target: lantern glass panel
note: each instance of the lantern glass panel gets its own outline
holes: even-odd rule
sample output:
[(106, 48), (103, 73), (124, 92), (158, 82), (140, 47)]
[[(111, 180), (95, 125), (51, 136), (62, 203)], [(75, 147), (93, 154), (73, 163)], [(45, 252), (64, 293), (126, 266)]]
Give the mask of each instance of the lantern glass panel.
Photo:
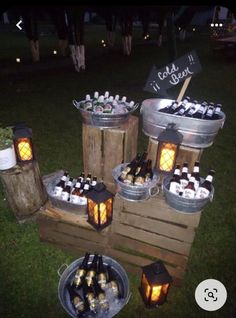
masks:
[(151, 302), (157, 302), (159, 300), (161, 293), (162, 285), (158, 285), (160, 286), (154, 286), (152, 287)]
[(147, 302), (149, 299), (150, 294), (151, 290), (150, 286), (146, 278), (145, 274), (142, 274), (142, 286), (141, 288), (143, 293), (143, 297), (144, 295)]
[(177, 145), (163, 142), (161, 146), (160, 152), (159, 163), (159, 169), (163, 171), (170, 172), (174, 167), (175, 159), (177, 151)]
[(17, 142), (17, 148), (20, 159), (24, 161), (32, 160), (33, 158), (33, 154), (30, 139), (28, 138), (19, 138)]

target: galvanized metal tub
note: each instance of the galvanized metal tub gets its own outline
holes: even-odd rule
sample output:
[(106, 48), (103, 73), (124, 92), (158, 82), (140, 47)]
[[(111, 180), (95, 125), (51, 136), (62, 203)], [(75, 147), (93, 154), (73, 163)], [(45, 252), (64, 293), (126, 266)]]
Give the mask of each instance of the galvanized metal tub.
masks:
[(167, 127), (168, 123), (175, 123), (175, 126), (178, 131), (183, 134), (183, 140), (181, 144), (187, 146), (195, 148), (206, 148), (211, 146), (220, 128), (223, 128), (226, 116), (223, 112), (221, 112), (222, 118), (217, 120), (208, 120), (185, 117), (183, 117), (171, 114), (162, 113), (157, 110), (171, 104), (174, 101), (170, 99), (147, 99), (142, 102), (140, 110), (142, 117), (143, 126), (142, 129), (145, 134), (153, 138), (157, 138), (163, 130)]
[(159, 192), (159, 188), (157, 184), (159, 180), (159, 174), (155, 171), (154, 170), (153, 178), (151, 181), (146, 184), (141, 186), (131, 185), (126, 184), (118, 179), (121, 173), (124, 168), (128, 163), (124, 163), (124, 164), (119, 165), (115, 168), (112, 171), (112, 175), (114, 178), (116, 185), (116, 191), (118, 195), (125, 199), (129, 201), (143, 201), (148, 199), (152, 196), (156, 196)]
[(64, 174), (64, 170), (60, 170), (48, 176), (44, 177), (43, 178), (43, 183), (45, 187), (50, 201), (52, 205), (53, 206), (61, 210), (70, 212), (78, 215), (82, 215), (87, 218), (87, 205), (80, 205), (65, 201), (59, 199), (54, 196), (53, 197), (53, 192), (54, 188)]
[(139, 105), (138, 103), (133, 106), (132, 110), (131, 110), (126, 113), (118, 114), (100, 114), (89, 111), (83, 110), (80, 106), (83, 101), (77, 102), (79, 101), (73, 100), (73, 104), (80, 112), (84, 124), (91, 125), (96, 127), (105, 128), (117, 128), (119, 127), (127, 121), (132, 113), (137, 109)]
[[(190, 199), (184, 198), (173, 193), (169, 191), (169, 185), (171, 177), (169, 176), (165, 178), (164, 178), (162, 187), (166, 202), (173, 208), (178, 212), (184, 213), (187, 214), (191, 214), (202, 211), (205, 206), (210, 202), (212, 202), (214, 194), (214, 188), (212, 185), (212, 189), (210, 193), (209, 197), (202, 199)], [(205, 180), (201, 178), (201, 183)]]
[[(103, 262), (105, 266), (110, 265), (113, 273), (118, 283), (121, 296), (118, 303), (117, 303), (112, 306), (110, 304), (109, 312), (105, 315), (100, 313), (96, 314), (89, 313), (85, 314), (84, 318), (110, 318), (115, 316), (128, 302), (131, 296), (130, 292), (129, 283), (128, 277), (123, 267), (115, 260), (107, 256), (103, 255)], [(59, 268), (58, 273), (60, 277), (58, 288), (58, 297), (61, 304), (64, 309), (71, 317), (75, 318), (77, 317), (74, 309), (70, 301), (69, 294), (66, 288), (67, 283), (71, 283), (74, 278), (76, 271), (82, 262), (85, 257), (81, 257), (73, 262), (69, 266), (64, 264)], [(94, 255), (90, 255), (89, 264), (91, 263)], [(62, 273), (62, 268), (64, 270)]]

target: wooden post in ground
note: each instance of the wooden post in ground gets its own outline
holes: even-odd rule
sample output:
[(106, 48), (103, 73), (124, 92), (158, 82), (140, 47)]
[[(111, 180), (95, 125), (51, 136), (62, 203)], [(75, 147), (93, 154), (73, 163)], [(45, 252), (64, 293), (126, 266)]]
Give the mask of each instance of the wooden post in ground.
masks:
[(47, 194), (41, 179), (39, 167), (37, 161), (29, 163), (15, 166), (13, 168), (8, 170), (0, 171), (0, 179), (2, 183), (4, 191), (8, 204), (10, 208), (14, 213), (17, 220), (21, 223), (36, 216), (36, 212), (46, 203), (47, 198)]

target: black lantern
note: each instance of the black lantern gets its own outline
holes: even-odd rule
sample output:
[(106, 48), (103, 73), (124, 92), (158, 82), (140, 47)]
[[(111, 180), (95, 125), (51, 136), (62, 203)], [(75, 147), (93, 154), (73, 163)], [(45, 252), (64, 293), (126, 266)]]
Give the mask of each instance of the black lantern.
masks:
[(19, 123), (13, 128), (14, 136), (14, 143), (17, 160), (19, 162), (25, 163), (34, 161), (34, 156), (32, 140), (32, 129), (27, 127), (26, 127), (24, 123)]
[(169, 274), (162, 261), (158, 261), (152, 264), (142, 267), (143, 272), (142, 272), (140, 292), (146, 307), (156, 307), (162, 305), (166, 300), (169, 287), (170, 283), (172, 282), (172, 278)]
[(162, 173), (172, 173), (175, 167), (176, 160), (179, 148), (180, 145), (183, 139), (183, 135), (174, 128), (175, 124), (171, 123), (169, 124), (168, 124), (166, 129), (159, 135), (158, 140), (157, 158), (156, 165), (157, 170)]
[(102, 183), (97, 183), (93, 190), (87, 194), (87, 205), (88, 223), (90, 223), (95, 229), (99, 231), (106, 227), (107, 226), (112, 222), (113, 206), (113, 194), (106, 190), (106, 186)]

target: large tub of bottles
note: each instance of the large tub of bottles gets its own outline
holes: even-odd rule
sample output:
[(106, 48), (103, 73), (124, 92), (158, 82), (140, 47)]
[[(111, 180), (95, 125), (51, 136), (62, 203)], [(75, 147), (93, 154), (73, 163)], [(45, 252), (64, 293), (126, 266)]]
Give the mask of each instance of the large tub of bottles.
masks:
[[(187, 198), (176, 194), (171, 192), (169, 189), (171, 177), (167, 176), (168, 177), (164, 178), (162, 187), (164, 196), (167, 203), (179, 213), (190, 214), (201, 212), (203, 209), (208, 203), (213, 201), (214, 193), (214, 188), (211, 184), (211, 190), (208, 197), (202, 198)], [(204, 179), (200, 178), (201, 183), (203, 183)]]
[[(105, 270), (105, 280), (101, 281), (99, 277), (99, 261), (96, 265), (96, 270), (92, 284), (88, 284), (91, 277), (89, 271), (93, 270), (91, 266), (93, 262), (95, 254), (91, 255), (87, 252), (85, 256), (78, 259), (73, 262), (68, 266), (64, 264), (62, 266), (58, 271), (60, 278), (58, 286), (58, 294), (59, 300), (63, 308), (70, 316), (75, 318), (79, 317), (88, 318), (110, 318), (115, 316), (128, 302), (130, 298), (129, 280), (125, 270), (117, 261), (107, 256), (102, 255), (102, 263)], [(81, 283), (79, 287), (75, 287), (75, 280), (78, 284), (78, 279), (79, 275), (81, 279)], [(88, 256), (88, 261), (86, 265), (82, 263)], [(66, 267), (66, 269), (61, 273), (61, 269)], [(82, 270), (81, 264), (85, 265)]]
[(154, 171), (153, 169), (153, 178), (142, 185), (128, 184), (120, 180), (120, 176), (125, 167), (129, 164), (128, 163), (124, 163), (115, 167), (112, 171), (112, 175), (115, 181), (116, 187), (116, 193), (121, 197), (129, 201), (143, 201), (148, 199), (153, 196), (156, 196), (159, 192), (158, 182), (160, 178), (160, 176), (155, 169)]
[(220, 128), (223, 128), (226, 116), (221, 110), (219, 113), (219, 118), (210, 120), (210, 119), (195, 118), (194, 116), (190, 117), (175, 114), (166, 112), (159, 111), (170, 105), (175, 101), (170, 99), (161, 99), (155, 98), (153, 99), (147, 99), (143, 101), (140, 110), (142, 117), (142, 121), (143, 125), (142, 129), (145, 134), (150, 137), (154, 138), (158, 138), (161, 132), (166, 128), (169, 123), (174, 123), (176, 128), (179, 132), (183, 134), (183, 138), (182, 145), (183, 145), (195, 148), (205, 148), (211, 146)]
[(73, 99), (72, 104), (79, 110), (84, 124), (91, 125), (96, 127), (105, 128), (117, 128), (126, 122), (127, 122), (131, 114), (138, 108), (139, 104), (132, 101), (128, 102), (126, 96), (122, 96), (121, 100), (119, 95), (111, 96), (110, 97), (108, 91), (103, 95), (98, 96), (98, 92), (95, 92), (92, 99), (89, 94), (87, 94), (85, 100), (78, 101)]

